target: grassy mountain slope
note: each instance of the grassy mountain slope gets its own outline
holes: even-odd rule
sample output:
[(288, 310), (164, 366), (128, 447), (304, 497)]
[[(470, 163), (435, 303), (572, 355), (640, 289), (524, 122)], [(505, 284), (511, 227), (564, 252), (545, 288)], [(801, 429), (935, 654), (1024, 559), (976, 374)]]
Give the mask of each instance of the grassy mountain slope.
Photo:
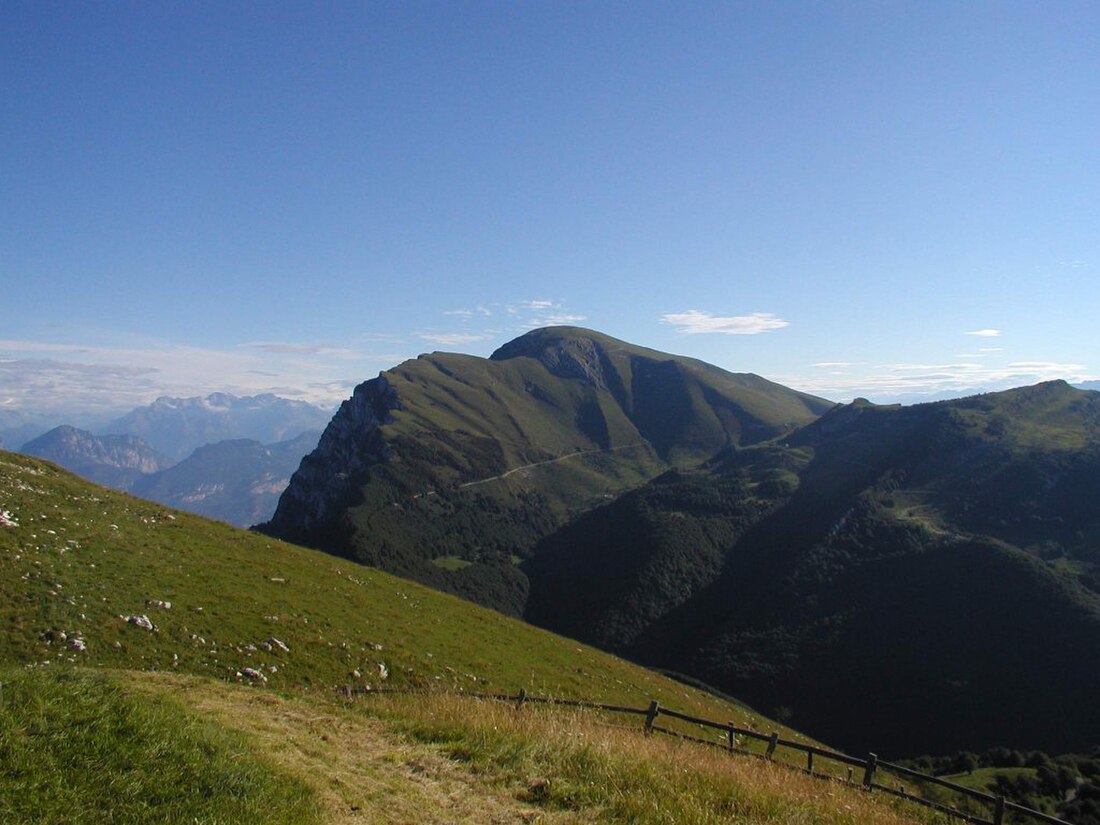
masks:
[(861, 402), (836, 409), (778, 444), (729, 451), (701, 470), (671, 474), (577, 522), (544, 542), (528, 569), (533, 583), (528, 616), (548, 626), (653, 663), (694, 674), (772, 710), (778, 709), (825, 739), (857, 748), (884, 734), (903, 755), (1002, 745), (1060, 751), (1086, 748), (1100, 738), (1100, 713), (1088, 692), (1100, 674), (1095, 658), (1081, 652), (1100, 648), (1100, 599), (1093, 588), (1100, 513), (1086, 505), (1100, 494), (1100, 396), (1054, 383), (968, 399), (906, 408), (877, 407)]
[(698, 362), (637, 347), (588, 330), (560, 327), (534, 331), (504, 346), (489, 359), (436, 352), (405, 363), (360, 386), (335, 416), (314, 453), (305, 459), (264, 532), (411, 576), (510, 612), (519, 612), (526, 597), (526, 577), (513, 562), (530, 554), (536, 542), (575, 515), (674, 466), (691, 466), (727, 446), (756, 443), (811, 421), (830, 404), (750, 375), (735, 375)]
[[(884, 802), (762, 765), (665, 741), (646, 745), (636, 731), (616, 735), (581, 714), (564, 726), (562, 715), (481, 706), (447, 698), (340, 703), (332, 694), (336, 685), (417, 686), (548, 693), (643, 706), (651, 698), (689, 713), (771, 728), (755, 714), (590, 648), (390, 575), (93, 486), (46, 462), (0, 452), (0, 670), (5, 712), (0, 715), (0, 809), (6, 822), (181, 822), (473, 822), (712, 821), (732, 814), (744, 822), (899, 823), (916, 821)], [(154, 628), (127, 620), (147, 616)]]
[[(0, 581), (0, 652), (8, 663), (48, 662), (175, 671), (266, 684), (272, 687), (329, 690), (341, 684), (460, 687), (485, 690), (527, 689), (560, 696), (598, 696), (644, 703), (651, 696), (703, 709), (710, 699), (607, 655), (406, 580), (92, 485), (50, 464), (19, 455), (0, 452), (0, 506), (18, 526), (0, 528), (3, 575)], [(144, 616), (156, 627), (150, 631), (126, 619)], [(256, 670), (263, 678), (237, 677), (246, 667)]]

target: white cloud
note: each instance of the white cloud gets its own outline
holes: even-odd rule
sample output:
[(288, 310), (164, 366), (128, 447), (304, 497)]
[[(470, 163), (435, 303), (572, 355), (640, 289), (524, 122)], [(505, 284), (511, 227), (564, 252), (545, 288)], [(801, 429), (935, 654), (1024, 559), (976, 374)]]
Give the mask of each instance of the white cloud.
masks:
[(530, 318), (525, 325), (530, 328), (535, 328), (547, 326), (569, 326), (586, 320), (587, 316), (578, 314), (564, 313), (553, 313), (545, 316)]
[(530, 313), (525, 321), (518, 324), (518, 331), (526, 331), (542, 327), (553, 326), (572, 325), (587, 320), (587, 316), (570, 310), (564, 301), (541, 298), (521, 301), (503, 306), (505, 314), (515, 317)]
[(330, 357), (346, 360), (359, 360), (365, 357), (362, 353), (352, 349), (319, 344), (276, 342), (248, 342), (238, 345), (240, 349), (253, 350), (274, 354), (308, 355)]
[(857, 397), (865, 397), (881, 402), (903, 401), (909, 403), (955, 397), (1005, 389), (1058, 379), (1076, 383), (1095, 377), (1096, 372), (1080, 364), (1032, 361), (1021, 361), (999, 366), (973, 361), (956, 361), (942, 364), (916, 363), (881, 364), (871, 367), (862, 375), (845, 375), (819, 374), (807, 376), (774, 376), (773, 380), (841, 402)]
[(694, 334), (717, 333), (731, 335), (753, 335), (787, 327), (790, 323), (771, 313), (757, 313), (741, 316), (719, 316), (696, 310), (689, 310), (685, 312), (665, 314), (661, 318), (662, 322), (678, 327), (681, 334)]
[(842, 369), (854, 366), (854, 364), (850, 362), (818, 362), (810, 365), (811, 367), (825, 369)]
[(972, 336), (992, 338), (993, 337), (1001, 337), (1001, 331), (997, 329), (986, 328), (967, 332), (964, 334)]
[(9, 340), (0, 342), (0, 397), (16, 398), (18, 408), (29, 410), (122, 410), (149, 403), (159, 396), (188, 397), (218, 391), (247, 395), (269, 392), (322, 405), (331, 405), (347, 397), (346, 389), (370, 376), (362, 361), (389, 367), (409, 357), (398, 352), (372, 353), (339, 346), (286, 342), (252, 342), (228, 349), (181, 346), (158, 341), (112, 346), (92, 346)]

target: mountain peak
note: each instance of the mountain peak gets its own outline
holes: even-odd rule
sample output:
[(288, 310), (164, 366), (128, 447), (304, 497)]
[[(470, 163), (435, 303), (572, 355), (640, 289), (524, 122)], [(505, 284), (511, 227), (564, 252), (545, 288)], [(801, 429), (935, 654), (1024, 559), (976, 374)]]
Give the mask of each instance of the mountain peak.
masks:
[(530, 357), (542, 363), (550, 373), (558, 377), (584, 379), (599, 387), (607, 387), (603, 361), (608, 350), (631, 347), (626, 343), (588, 329), (566, 326), (557, 326), (535, 329), (503, 345), (490, 356), (490, 360), (503, 361), (520, 357)]

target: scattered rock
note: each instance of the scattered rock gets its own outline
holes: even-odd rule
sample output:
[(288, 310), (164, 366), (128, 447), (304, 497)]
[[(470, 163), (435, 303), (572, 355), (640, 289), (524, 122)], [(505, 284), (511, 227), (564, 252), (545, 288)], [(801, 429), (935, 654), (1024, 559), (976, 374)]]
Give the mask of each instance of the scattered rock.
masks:
[(245, 667), (240, 670), (240, 675), (254, 681), (260, 681), (265, 682), (268, 680), (261, 671), (250, 667)]
[(154, 607), (165, 610), (170, 610), (172, 606), (172, 602), (155, 599), (147, 599), (145, 603), (148, 606)]
[(378, 665), (378, 669), (379, 677), (383, 681), (387, 679), (389, 674), (388, 670), (385, 664), (380, 662)]
[(87, 646), (84, 640), (78, 637), (73, 637), (68, 640), (67, 647), (72, 650), (79, 651), (87, 651)]
[(272, 637), (267, 640), (267, 644), (289, 654), (290, 649), (287, 644), (275, 637)]
[(141, 629), (152, 632), (156, 632), (158, 629), (151, 620), (144, 614), (139, 616), (135, 615), (123, 617), (127, 623), (135, 626)]
[(4, 510), (0, 510), (0, 527), (14, 528), (19, 526), (18, 522), (9, 511)]

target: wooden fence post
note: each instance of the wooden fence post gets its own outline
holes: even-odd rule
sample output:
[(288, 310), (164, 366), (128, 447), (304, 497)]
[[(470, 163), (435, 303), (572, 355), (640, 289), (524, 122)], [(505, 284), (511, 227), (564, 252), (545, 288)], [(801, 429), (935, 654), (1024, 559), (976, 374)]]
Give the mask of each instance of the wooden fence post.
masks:
[(728, 749), (731, 754), (735, 751), (737, 743), (734, 724), (732, 721), (728, 723)]
[(865, 789), (870, 790), (872, 786), (874, 774), (877, 766), (877, 754), (870, 753), (867, 760), (862, 784)]
[(648, 736), (651, 732), (655, 721), (660, 711), (660, 707), (657, 700), (652, 700), (647, 711), (645, 723), (645, 732)]
[(772, 759), (775, 751), (778, 744), (779, 734), (778, 732), (773, 732), (770, 737), (765, 756), (769, 759)]
[(522, 708), (525, 702), (527, 697), (527, 693), (525, 688), (520, 688), (517, 698), (517, 708)]
[(807, 751), (807, 761), (806, 770), (807, 774), (813, 774), (813, 759), (814, 755), (812, 751)]
[(1006, 808), (1005, 803), (1005, 797), (1002, 795), (997, 797), (994, 810), (993, 819), (994, 825), (1003, 825), (1005, 818), (1005, 812)]

